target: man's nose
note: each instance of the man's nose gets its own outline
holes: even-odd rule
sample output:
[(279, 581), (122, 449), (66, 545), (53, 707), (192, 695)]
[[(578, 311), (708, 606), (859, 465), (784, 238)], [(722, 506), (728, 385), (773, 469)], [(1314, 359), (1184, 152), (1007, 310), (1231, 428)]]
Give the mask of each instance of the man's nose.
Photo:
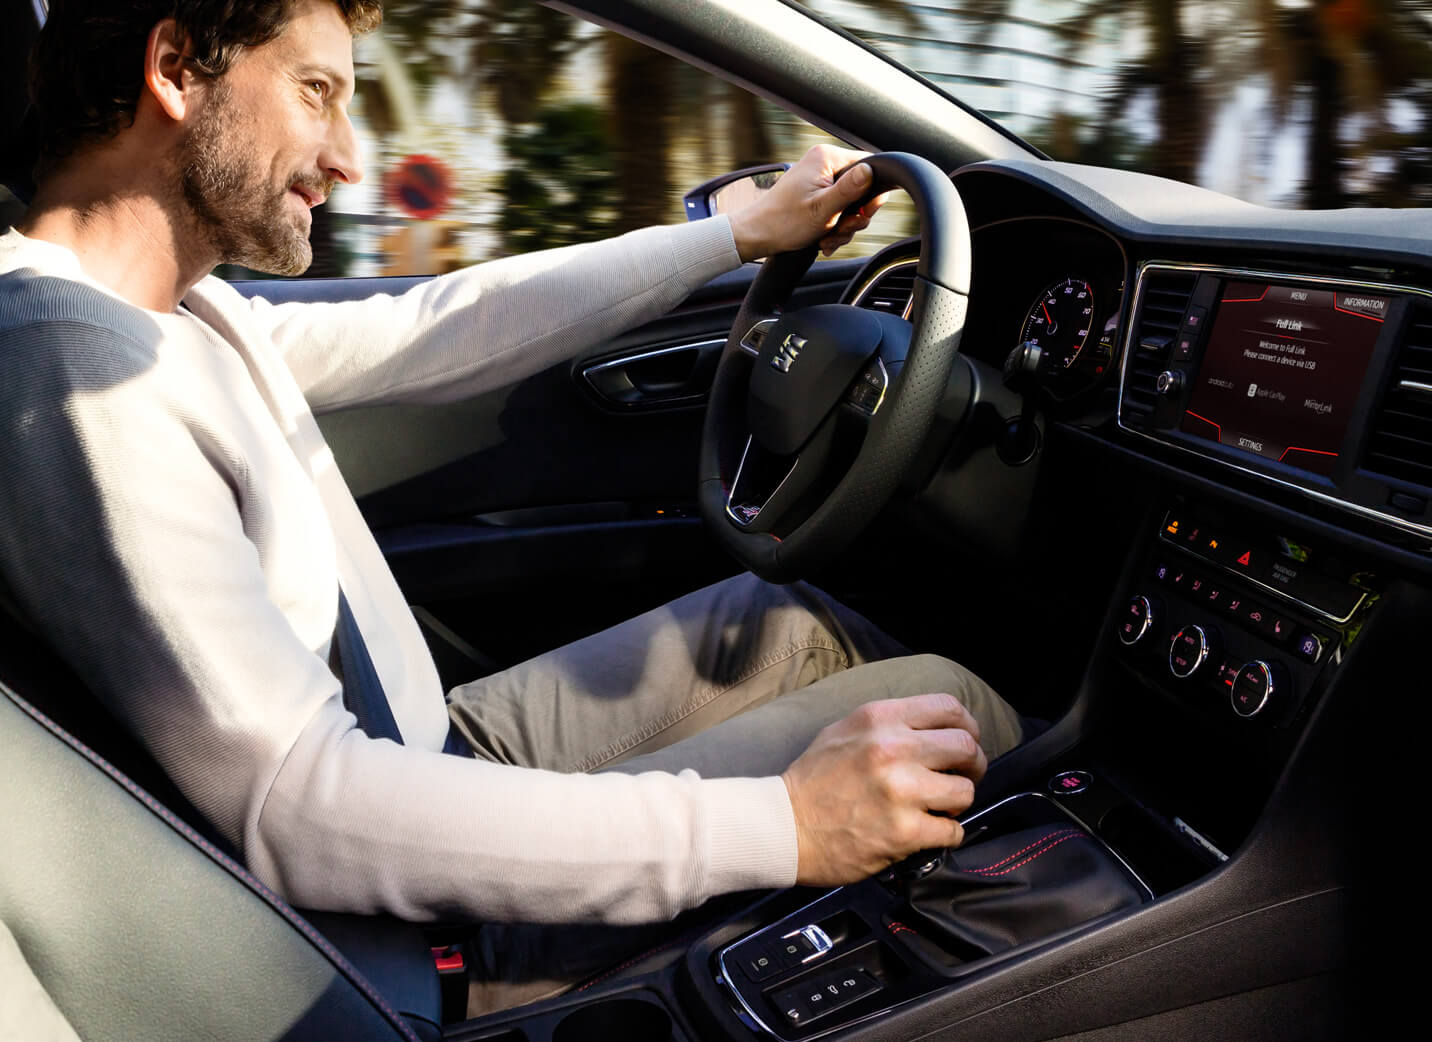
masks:
[(324, 151), (318, 162), (328, 178), (350, 184), (356, 184), (363, 179), (363, 171), (357, 134), (347, 114), (344, 110), (337, 117), (331, 125), (331, 132)]

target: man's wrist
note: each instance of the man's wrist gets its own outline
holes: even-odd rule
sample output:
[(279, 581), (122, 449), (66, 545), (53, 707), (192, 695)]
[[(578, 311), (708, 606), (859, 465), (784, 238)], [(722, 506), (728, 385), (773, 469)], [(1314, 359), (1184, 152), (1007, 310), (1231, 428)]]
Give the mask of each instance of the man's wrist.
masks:
[(754, 227), (758, 222), (751, 217), (752, 206), (730, 214), (730, 222), (733, 237), (738, 254), (743, 263), (757, 260), (769, 255), (770, 249)]

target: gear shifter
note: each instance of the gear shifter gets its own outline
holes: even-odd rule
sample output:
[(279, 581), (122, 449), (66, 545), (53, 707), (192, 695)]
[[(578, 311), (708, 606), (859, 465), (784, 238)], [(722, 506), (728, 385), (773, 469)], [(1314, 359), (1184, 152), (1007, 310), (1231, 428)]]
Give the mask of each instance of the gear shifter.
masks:
[(912, 914), (932, 933), (975, 957), (996, 953), (1025, 942), (1035, 941), (1110, 912), (1139, 905), (1146, 898), (1126, 868), (1097, 839), (1073, 821), (1034, 825), (994, 834), (975, 843), (945, 851), (938, 867), (908, 881), (906, 894)]

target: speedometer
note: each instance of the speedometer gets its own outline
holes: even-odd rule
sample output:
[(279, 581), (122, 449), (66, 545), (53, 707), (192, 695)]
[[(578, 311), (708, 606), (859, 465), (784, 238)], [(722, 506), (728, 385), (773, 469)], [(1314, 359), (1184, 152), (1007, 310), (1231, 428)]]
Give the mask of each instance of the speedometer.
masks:
[(1036, 342), (1047, 358), (1050, 370), (1057, 372), (1074, 367), (1090, 338), (1095, 319), (1095, 294), (1088, 282), (1071, 277), (1051, 284), (1036, 300), (1023, 325), (1021, 343)]

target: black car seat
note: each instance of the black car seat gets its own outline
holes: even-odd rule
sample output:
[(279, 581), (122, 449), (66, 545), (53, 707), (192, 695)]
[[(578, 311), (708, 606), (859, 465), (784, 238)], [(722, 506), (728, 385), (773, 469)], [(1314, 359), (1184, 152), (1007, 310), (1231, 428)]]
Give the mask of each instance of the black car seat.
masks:
[[(334, 916), (322, 931), (256, 880), (222, 848), (149, 757), (51, 652), (4, 611), (0, 611), (0, 917), (38, 981), (82, 1039), (191, 1040), (197, 1038), (252, 1039), (432, 1039), (440, 1036), (441, 995), (436, 973), (422, 933), (398, 921)], [(361, 953), (362, 971), (325, 934), (344, 935), (346, 947)]]

